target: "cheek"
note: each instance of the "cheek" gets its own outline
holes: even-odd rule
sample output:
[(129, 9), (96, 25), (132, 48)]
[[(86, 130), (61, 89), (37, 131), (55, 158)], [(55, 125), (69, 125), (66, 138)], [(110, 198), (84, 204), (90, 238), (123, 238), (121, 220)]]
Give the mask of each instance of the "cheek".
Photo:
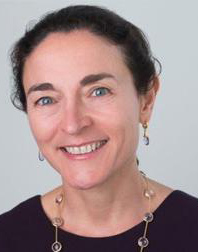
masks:
[(28, 116), (29, 124), (35, 139), (38, 145), (41, 145), (48, 141), (50, 141), (53, 137), (56, 131), (57, 125), (56, 120), (49, 119), (45, 118), (43, 118), (37, 114), (33, 113), (29, 113)]
[(138, 105), (135, 103), (124, 102), (123, 99), (122, 103), (116, 104), (116, 106), (110, 108), (100, 117), (99, 115), (99, 121), (98, 125), (101, 125), (104, 131), (105, 131), (112, 141), (111, 150), (116, 152), (117, 157), (125, 159), (127, 158), (136, 152), (139, 140), (139, 120)]
[(116, 124), (114, 129), (118, 131), (114, 133), (119, 139), (121, 147), (124, 151), (127, 156), (131, 154), (136, 152), (139, 140), (139, 110), (138, 103), (134, 102), (126, 102), (126, 103), (123, 101), (120, 112), (116, 115), (114, 115), (115, 120)]
[(139, 126), (139, 109), (138, 102), (134, 101), (130, 101), (128, 98), (128, 101), (123, 99), (122, 101), (117, 104), (114, 108), (109, 110), (106, 115), (106, 121), (113, 126), (112, 127), (112, 131), (116, 130), (118, 131), (125, 132), (125, 134), (136, 135), (137, 135)]

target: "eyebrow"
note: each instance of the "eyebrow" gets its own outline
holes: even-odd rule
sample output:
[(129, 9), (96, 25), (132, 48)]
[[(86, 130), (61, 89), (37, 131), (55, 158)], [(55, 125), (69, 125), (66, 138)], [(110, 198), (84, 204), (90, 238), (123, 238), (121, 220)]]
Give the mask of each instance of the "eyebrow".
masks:
[[(98, 74), (93, 74), (85, 76), (80, 82), (81, 87), (82, 86), (85, 86), (90, 85), (96, 82), (106, 78), (110, 78), (114, 79), (116, 78), (112, 75), (108, 73), (100, 73)], [(27, 91), (27, 96), (31, 93), (37, 91), (49, 91), (47, 90), (53, 91), (57, 91), (51, 83), (38, 83), (40, 84), (35, 84), (29, 88), (28, 93)]]
[(37, 91), (44, 91), (48, 90), (55, 91), (55, 90), (52, 84), (50, 83), (42, 83), (38, 84), (35, 84), (29, 88), (28, 93), (27, 91), (27, 96), (31, 93)]
[(88, 85), (101, 80), (105, 78), (111, 78), (115, 79), (116, 78), (112, 75), (108, 73), (101, 73), (97, 74), (92, 74), (84, 77), (80, 82), (81, 85), (84, 86)]

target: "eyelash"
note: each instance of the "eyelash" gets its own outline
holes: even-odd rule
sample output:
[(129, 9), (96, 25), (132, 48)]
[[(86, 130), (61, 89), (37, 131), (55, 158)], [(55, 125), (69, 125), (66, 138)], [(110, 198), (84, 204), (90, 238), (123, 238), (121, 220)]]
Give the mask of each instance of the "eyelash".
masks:
[[(101, 87), (94, 89), (91, 94), (92, 94), (92, 96), (97, 97), (105, 96), (106, 95), (110, 93), (110, 89), (109, 89), (105, 87)], [(45, 106), (48, 105), (54, 104), (55, 102), (53, 98), (46, 96), (44, 97), (42, 97), (38, 99), (35, 103), (35, 105)], [(105, 89), (105, 94), (99, 95), (93, 95), (94, 93), (95, 92), (102, 90), (104, 91)], [(48, 99), (48, 102), (50, 99), (50, 103), (44, 103), (43, 105), (42, 101), (46, 100), (44, 99)]]
[[(35, 102), (35, 105), (46, 106), (46, 105), (50, 105), (54, 103), (54, 101), (51, 97), (45, 96), (47, 97), (42, 97)], [(42, 102), (44, 100), (47, 99), (48, 99), (48, 102), (50, 98), (51, 102), (49, 103), (44, 104), (40, 104), (40, 102)]]
[[(92, 91), (92, 95), (96, 97), (98, 97), (106, 95), (110, 93), (110, 89), (109, 89), (105, 87), (100, 87), (98, 88), (97, 88)], [(107, 92), (105, 94), (97, 96), (98, 95), (93, 95), (93, 93), (98, 91), (99, 90), (104, 90)]]

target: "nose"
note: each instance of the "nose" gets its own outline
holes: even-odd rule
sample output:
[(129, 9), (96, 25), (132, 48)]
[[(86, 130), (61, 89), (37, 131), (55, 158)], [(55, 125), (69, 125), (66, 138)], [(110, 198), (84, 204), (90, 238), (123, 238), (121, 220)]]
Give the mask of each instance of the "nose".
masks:
[(92, 124), (92, 119), (88, 112), (86, 108), (82, 103), (78, 102), (70, 102), (70, 104), (64, 105), (66, 106), (62, 109), (61, 118), (61, 127), (62, 131), (66, 132), (67, 134), (74, 135), (80, 134), (82, 131), (84, 129), (88, 127)]

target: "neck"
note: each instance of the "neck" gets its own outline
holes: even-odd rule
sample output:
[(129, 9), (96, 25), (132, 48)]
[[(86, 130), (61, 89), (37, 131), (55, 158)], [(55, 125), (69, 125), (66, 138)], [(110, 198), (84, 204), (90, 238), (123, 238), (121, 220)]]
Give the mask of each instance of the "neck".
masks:
[(116, 234), (125, 230), (137, 224), (142, 220), (143, 216), (147, 210), (148, 202), (143, 195), (143, 192), (145, 188), (145, 182), (142, 177), (142, 176), (138, 170), (137, 166), (124, 170), (109, 181), (95, 188), (84, 190), (78, 190), (70, 187), (63, 183), (62, 189), (64, 193), (65, 197), (63, 209), (61, 215), (65, 222), (64, 227), (67, 230), (75, 233), (87, 236), (100, 236)]

